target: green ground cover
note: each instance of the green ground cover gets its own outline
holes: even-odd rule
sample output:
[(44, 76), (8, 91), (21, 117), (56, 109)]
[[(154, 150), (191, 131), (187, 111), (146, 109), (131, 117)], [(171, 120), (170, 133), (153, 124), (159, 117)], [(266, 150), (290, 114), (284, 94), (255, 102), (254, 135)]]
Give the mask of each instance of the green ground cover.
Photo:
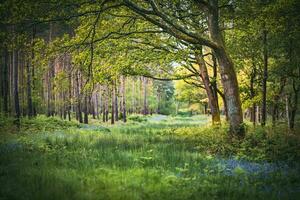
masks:
[(9, 119), (2, 120), (1, 124), (0, 161), (0, 199), (124, 199), (242, 199), (297, 199), (300, 195), (299, 163), (300, 157), (300, 142), (297, 133), (286, 134), (284, 127), (274, 128), (270, 127), (253, 129), (248, 125), (246, 138), (242, 140), (230, 137), (226, 134), (227, 126), (213, 127), (206, 125), (208, 121), (208, 116), (179, 117), (181, 116), (170, 117), (159, 115), (148, 117), (135, 116), (126, 124), (119, 122), (116, 126), (104, 125), (94, 120), (91, 125), (80, 125), (74, 122), (68, 122), (53, 118), (39, 117), (34, 120), (23, 119), (21, 129), (13, 128)]

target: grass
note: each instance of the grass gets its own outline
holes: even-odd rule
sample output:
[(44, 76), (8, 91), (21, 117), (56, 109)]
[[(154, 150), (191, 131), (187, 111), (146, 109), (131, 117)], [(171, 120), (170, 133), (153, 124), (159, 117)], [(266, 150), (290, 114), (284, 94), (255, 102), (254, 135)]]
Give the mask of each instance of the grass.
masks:
[(92, 125), (79, 125), (74, 122), (67, 122), (52, 118), (40, 117), (34, 120), (23, 120), (22, 128), (18, 131), (10, 127), (9, 122), (3, 123), (1, 128), (0, 157), (0, 199), (122, 199), (224, 199), (298, 199), (300, 194), (299, 165), (298, 161), (299, 157), (299, 136), (282, 134), (279, 127), (277, 132), (268, 127), (264, 129), (249, 129), (245, 141), (229, 138), (226, 132), (227, 127), (213, 127), (205, 126), (209, 119), (205, 116), (179, 117), (154, 116), (140, 120), (136, 116), (127, 124), (119, 123), (113, 126), (101, 124), (95, 120)]

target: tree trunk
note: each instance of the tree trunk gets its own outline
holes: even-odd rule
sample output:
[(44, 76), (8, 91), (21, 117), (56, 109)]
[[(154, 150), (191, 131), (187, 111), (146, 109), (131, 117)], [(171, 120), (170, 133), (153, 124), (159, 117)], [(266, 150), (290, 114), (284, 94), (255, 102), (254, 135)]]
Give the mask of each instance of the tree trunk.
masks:
[(217, 98), (214, 94), (212, 87), (210, 84), (209, 76), (205, 62), (203, 58), (202, 49), (199, 49), (199, 52), (196, 53), (195, 56), (197, 62), (199, 66), (200, 72), (200, 76), (204, 85), (208, 98), (209, 101), (208, 102), (211, 110), (212, 120), (212, 124), (221, 124), (219, 107), (218, 103)]
[(286, 114), (287, 124), (290, 129), (290, 113), (289, 102), (289, 98), (287, 94), (285, 95), (286, 107)]
[(267, 33), (265, 29), (263, 32), (263, 49), (264, 47), (263, 54), (264, 65), (263, 72), (262, 90), (262, 99), (261, 116), (261, 125), (264, 126), (265, 126), (267, 117), (266, 98), (267, 92), (267, 87), (268, 69), (268, 57), (267, 40)]
[(125, 81), (125, 76), (122, 76), (122, 104), (123, 118), (123, 122), (126, 122), (127, 121), (126, 112), (126, 92), (125, 88), (127, 87), (125, 87), (126, 81), (125, 83), (126, 79)]
[(291, 131), (292, 129), (293, 131), (295, 122), (295, 117), (297, 112), (298, 102), (298, 97), (300, 88), (296, 86), (295, 80), (293, 80), (293, 89), (294, 93), (293, 104), (291, 108), (290, 121), (289, 127)]
[(219, 64), (222, 84), (223, 84), (225, 98), (227, 103), (228, 111), (228, 115), (230, 126), (230, 132), (236, 135), (243, 136), (244, 134), (243, 117), (240, 98), (239, 91), (238, 83), (233, 63), (225, 48), (224, 40), (223, 40), (221, 32), (219, 28), (219, 19), (218, 0), (210, 0), (210, 4), (211, 8), (208, 15), (208, 27), (210, 34), (211, 39), (218, 45), (214, 50), (216, 56)]
[[(49, 66), (48, 73), (48, 86), (47, 93), (48, 91), (47, 101), (47, 105), (48, 109), (47, 116), (53, 116), (54, 114), (54, 107), (53, 109), (54, 103), (54, 99), (53, 88), (54, 88), (53, 86), (52, 79), (54, 78), (55, 72), (54, 66), (54, 62), (52, 58), (51, 57), (49, 63), (48, 68)], [(50, 23), (49, 34), (49, 42), (53, 41), (52, 40), (52, 34), (53, 28), (52, 23)]]
[[(35, 68), (34, 66), (35, 52), (34, 53), (35, 41), (36, 29), (35, 25), (33, 25), (32, 34), (32, 40), (31, 45), (32, 43), (31, 49), (32, 47), (31, 52), (31, 80), (32, 78), (31, 82), (31, 86), (33, 93), (35, 90)], [(33, 116), (35, 117), (37, 115), (36, 106), (36, 102), (32, 101), (32, 108)]]
[(115, 108), (115, 121), (118, 121), (119, 116), (117, 115), (119, 115), (118, 110), (119, 112), (118, 107), (118, 97), (117, 84), (117, 80), (114, 85), (114, 91), (115, 89), (114, 93), (115, 99), (114, 98)]
[(69, 93), (68, 102), (68, 120), (71, 121), (71, 117), (72, 101), (72, 73), (71, 58), (69, 54), (67, 58), (68, 75), (68, 95)]
[(88, 95), (86, 94), (84, 94), (84, 123), (87, 124), (88, 124)]
[(77, 105), (77, 117), (79, 122), (82, 123), (83, 123), (82, 115), (81, 104), (80, 89), (80, 85), (79, 81), (80, 79), (80, 75), (79, 71), (77, 71), (76, 78), (76, 89)]
[(8, 70), (9, 66), (8, 53), (6, 46), (4, 50), (3, 54), (4, 53), (3, 57), (4, 61), (3, 66), (3, 110), (5, 114), (8, 114), (8, 103), (9, 87)]
[(285, 79), (284, 79), (282, 80), (281, 80), (280, 84), (280, 88), (278, 92), (275, 96), (274, 98), (274, 102), (272, 114), (272, 124), (274, 127), (278, 116), (279, 103), (280, 97), (284, 88), (285, 84)]
[(27, 102), (28, 112), (28, 116), (30, 119), (33, 115), (33, 107), (32, 100), (31, 85), (31, 77), (30, 64), (28, 61), (26, 66), (27, 74)]
[(143, 97), (144, 95), (143, 100), (143, 114), (146, 115), (148, 114), (147, 98), (147, 78), (145, 77), (140, 77), (143, 79), (141, 79), (143, 87), (143, 94), (144, 92)]
[[(250, 97), (252, 101), (253, 101), (253, 100), (255, 96), (254, 83), (256, 75), (256, 69), (254, 65), (253, 64), (253, 69), (251, 73), (250, 82)], [(252, 103), (251, 114), (250, 121), (253, 122), (254, 127), (256, 124), (256, 104), (254, 103)]]
[(135, 94), (136, 96), (135, 91), (135, 81), (133, 78), (132, 83), (132, 103), (131, 107), (132, 105), (131, 112), (135, 113), (135, 106), (136, 108), (135, 101)]
[(106, 92), (105, 107), (105, 121), (108, 122), (109, 108), (109, 104), (108, 106), (109, 102), (109, 89), (107, 85), (106, 88)]
[(99, 120), (100, 116), (99, 118), (99, 95), (97, 90), (95, 97), (95, 100), (96, 114), (97, 119)]
[(116, 95), (115, 93), (114, 82), (112, 88), (111, 104), (111, 124), (114, 124), (115, 122), (115, 115), (114, 117), (115, 113), (115, 101), (114, 103), (115, 99), (115, 95)]
[(215, 56), (213, 52), (212, 54), (213, 68), (213, 81), (212, 79), (211, 84), (213, 92), (214, 98), (216, 99), (217, 103), (218, 107), (219, 106), (218, 99), (218, 94), (217, 90), (218, 92), (217, 79), (217, 61)]
[(14, 50), (13, 51), (13, 60), (14, 78), (14, 98), (15, 114), (15, 118), (16, 118), (15, 122), (18, 127), (20, 126), (20, 111), (19, 98), (18, 81), (18, 51)]

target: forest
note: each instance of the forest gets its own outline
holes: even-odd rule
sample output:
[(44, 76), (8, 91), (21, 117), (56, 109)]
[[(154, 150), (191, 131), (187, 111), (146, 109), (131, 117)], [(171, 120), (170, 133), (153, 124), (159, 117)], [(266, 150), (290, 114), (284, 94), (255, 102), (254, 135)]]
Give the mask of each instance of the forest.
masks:
[(129, 200), (238, 199), (300, 199), (300, 1), (296, 0), (49, 0), (2, 0), (0, 6), (0, 199), (74, 199)]

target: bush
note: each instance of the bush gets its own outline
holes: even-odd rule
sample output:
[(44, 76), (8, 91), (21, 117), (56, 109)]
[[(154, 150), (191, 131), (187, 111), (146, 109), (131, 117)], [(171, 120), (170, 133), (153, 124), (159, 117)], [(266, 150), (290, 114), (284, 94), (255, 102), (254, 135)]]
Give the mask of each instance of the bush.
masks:
[(133, 116), (129, 116), (128, 119), (132, 121), (139, 122), (146, 122), (147, 120), (148, 119), (144, 116), (138, 115), (131, 115)]
[(283, 134), (284, 130), (280, 129), (272, 129), (259, 127), (248, 130), (244, 138), (243, 139), (232, 137), (227, 132), (228, 128), (227, 124), (220, 127), (209, 126), (205, 127), (184, 127), (162, 131), (161, 134), (166, 135), (172, 135), (181, 139), (190, 144), (190, 146), (202, 153), (231, 157), (235, 157), (248, 160), (257, 161), (295, 161), (300, 160), (300, 137), (292, 134)]
[(62, 120), (60, 118), (54, 117), (48, 117), (41, 115), (31, 119), (25, 118), (21, 118), (20, 123), (20, 129), (17, 128), (13, 122), (15, 118), (9, 117), (5, 117), (1, 116), (0, 119), (0, 124), (1, 132), (6, 133), (11, 133), (20, 132), (24, 133), (25, 132), (32, 133), (38, 131), (49, 131), (62, 129), (66, 129), (72, 127), (79, 127), (79, 125), (77, 122)]

